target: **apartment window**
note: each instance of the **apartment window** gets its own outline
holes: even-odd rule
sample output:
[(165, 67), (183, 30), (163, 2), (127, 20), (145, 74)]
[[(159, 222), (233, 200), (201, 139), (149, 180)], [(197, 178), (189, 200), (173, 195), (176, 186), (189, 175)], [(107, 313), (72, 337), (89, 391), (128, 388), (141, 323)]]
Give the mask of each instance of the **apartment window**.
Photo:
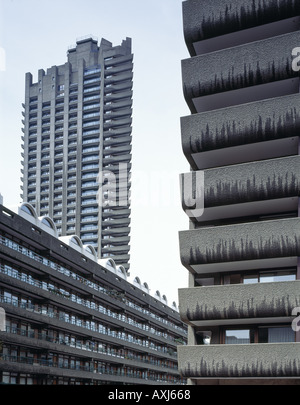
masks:
[(254, 343), (254, 332), (249, 329), (244, 329), (240, 330), (226, 330), (225, 333), (225, 344), (245, 344)]
[(295, 333), (290, 325), (285, 325), (281, 326), (260, 326), (255, 328), (247, 329), (225, 329), (225, 337), (224, 344), (240, 344), (263, 343), (280, 343), (295, 342)]
[(270, 282), (275, 282), (292, 281), (296, 280), (296, 270), (285, 270), (287, 271), (281, 270), (283, 271), (269, 272), (262, 272), (256, 275), (244, 275), (243, 278), (243, 283), (246, 284)]
[(295, 342), (295, 333), (290, 326), (285, 326), (283, 327), (277, 327), (259, 328), (258, 333), (259, 344), (260, 343), (278, 343), (291, 342)]

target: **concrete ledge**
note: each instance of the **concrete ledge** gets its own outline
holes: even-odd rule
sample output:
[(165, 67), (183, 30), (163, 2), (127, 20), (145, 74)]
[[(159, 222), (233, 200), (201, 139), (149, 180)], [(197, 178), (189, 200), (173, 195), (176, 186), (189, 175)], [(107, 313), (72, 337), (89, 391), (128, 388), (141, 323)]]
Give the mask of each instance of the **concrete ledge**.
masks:
[[(294, 198), (294, 210), (298, 210), (298, 198), (300, 194), (300, 156), (291, 156), (287, 157), (260, 161), (204, 170), (204, 211), (202, 215), (198, 220), (203, 222), (207, 219), (213, 219), (213, 215), (217, 218), (224, 218), (231, 205), (231, 216), (240, 215), (240, 210), (235, 212), (237, 205), (248, 203), (244, 215), (248, 216), (255, 214), (253, 202), (261, 202), (262, 206), (268, 200), (276, 199), (275, 204), (279, 203), (278, 199), (283, 199)], [(188, 213), (191, 208), (192, 203), (198, 207), (202, 201), (203, 197), (198, 191), (202, 186), (200, 179), (196, 172), (181, 174), (182, 190), (181, 194), (182, 208)], [(292, 211), (291, 204), (288, 204), (286, 210)], [(261, 214), (265, 214), (263, 206), (261, 207)], [(269, 209), (271, 210), (271, 204), (268, 202)], [(214, 211), (216, 214), (209, 214)]]
[(249, 28), (300, 15), (300, 4), (295, 0), (290, 1), (284, 0), (273, 1), (269, 0), (262, 2), (258, 0), (249, 1), (245, 0), (230, 0), (230, 6), (223, 0), (189, 0), (183, 2), (183, 12), (184, 34), (187, 46), (193, 55), (193, 43), (199, 41), (227, 34)]
[(270, 343), (266, 344), (217, 345), (185, 346), (178, 346), (178, 354), (179, 370), (182, 376), (189, 378), (201, 378), (240, 377), (259, 377), (264, 378), (268, 377), (277, 378), (300, 377), (300, 343)]
[(260, 318), (265, 318), (284, 317), (291, 317), (292, 311), (295, 307), (300, 307), (300, 281), (292, 281), (290, 282), (277, 282), (250, 284), (244, 284), (213, 286), (179, 289), (180, 315), (185, 322), (192, 323), (205, 320), (242, 319), (246, 321), (250, 318), (255, 318), (258, 323)]
[(293, 72), (292, 65), (293, 58), (292, 53), (292, 49), (299, 46), (299, 31), (282, 35), (267, 39), (246, 44), (206, 54), (202, 56), (196, 56), (182, 61), (182, 78), (184, 85), (184, 93), (187, 103), (191, 106), (192, 100), (198, 97), (239, 89), (286, 79), (294, 77), (298, 77), (298, 72)]
[(300, 129), (300, 94), (291, 95), (264, 100), (196, 114), (181, 118), (181, 138), (183, 151), (190, 164), (196, 170), (199, 165), (196, 164), (198, 155), (201, 154), (198, 160), (204, 159), (204, 152), (219, 150), (222, 155), (226, 154), (226, 149), (243, 145), (260, 144), (263, 142), (290, 138), (298, 136)]
[(300, 256), (300, 218), (285, 219), (244, 223), (214, 227), (205, 227), (193, 230), (179, 232), (181, 262), (189, 269), (199, 265), (199, 273), (202, 265), (214, 263), (218, 265), (220, 271), (223, 264), (236, 262), (248, 262), (251, 269), (251, 261), (266, 259), (276, 259), (278, 263), (277, 267), (280, 265), (278, 259), (283, 258), (288, 258)]

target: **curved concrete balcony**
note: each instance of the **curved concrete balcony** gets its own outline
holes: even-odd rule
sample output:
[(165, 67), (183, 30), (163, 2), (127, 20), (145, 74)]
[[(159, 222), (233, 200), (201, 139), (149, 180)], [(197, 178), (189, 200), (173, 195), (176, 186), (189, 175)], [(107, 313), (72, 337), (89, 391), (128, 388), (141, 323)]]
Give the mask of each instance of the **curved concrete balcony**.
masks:
[(119, 218), (117, 219), (113, 217), (113, 215), (112, 214), (111, 218), (106, 218), (106, 220), (102, 221), (103, 226), (129, 226), (131, 219), (127, 217), (123, 218)]
[[(126, 153), (128, 154), (116, 155), (114, 156), (113, 154), (109, 155), (104, 155), (103, 163), (106, 164), (111, 164), (113, 165), (115, 163), (125, 163), (129, 164), (129, 161), (130, 163), (132, 157), (131, 154), (130, 154)], [(107, 169), (113, 171), (113, 169), (110, 169), (108, 166)], [(129, 167), (128, 165), (128, 169), (130, 169)], [(119, 168), (118, 169), (119, 171)]]
[(104, 245), (111, 242), (114, 245), (121, 245), (126, 244), (128, 245), (130, 241), (130, 237), (129, 236), (123, 237), (111, 237), (107, 239), (102, 239), (101, 243)]
[(182, 149), (185, 155), (194, 170), (243, 162), (247, 161), (264, 159), (289, 155), (298, 153), (298, 136), (300, 128), (300, 94), (287, 95), (265, 100), (192, 115), (181, 118)]
[(131, 126), (127, 126), (123, 127), (120, 127), (110, 128), (102, 134), (106, 140), (107, 136), (109, 138), (114, 136), (118, 136), (122, 137), (127, 136), (131, 136), (132, 129)]
[(129, 145), (131, 144), (132, 139), (131, 135), (124, 136), (120, 136), (122, 137), (115, 138), (111, 136), (106, 137), (106, 138), (103, 143), (104, 147), (106, 146), (117, 145), (125, 143)]
[(113, 141), (111, 145), (109, 148), (105, 149), (103, 149), (103, 155), (106, 156), (107, 154), (124, 153), (130, 153), (132, 148), (131, 144), (115, 146), (115, 144)]
[(300, 306), (300, 281), (274, 282), (266, 283), (223, 285), (179, 289), (180, 315), (182, 320), (195, 326), (209, 326), (225, 324), (229, 321), (231, 325), (236, 323), (240, 324), (244, 323), (275, 322), (283, 321), (291, 323), (293, 319), (292, 314), (293, 309)]
[(118, 98), (120, 98), (127, 97), (128, 91), (132, 89), (133, 85), (130, 75), (129, 75), (128, 79), (130, 80), (126, 81), (125, 82), (126, 77), (124, 75), (124, 81), (121, 81), (121, 78), (118, 78), (118, 81), (115, 81), (108, 86), (107, 86), (105, 91), (106, 95), (109, 91), (119, 92), (118, 94)]
[(126, 218), (130, 216), (131, 210), (126, 208), (122, 209), (116, 208), (112, 208), (110, 209), (112, 210), (108, 211), (103, 210), (102, 214), (102, 218), (104, 219), (109, 217), (118, 218)]
[(133, 90), (130, 88), (129, 88), (125, 91), (122, 92), (122, 94), (118, 93), (111, 93), (111, 88), (109, 87), (105, 88), (104, 101), (105, 102), (113, 101), (112, 102), (118, 101), (118, 100), (127, 98), (132, 99), (133, 94)]
[(130, 247), (127, 245), (118, 245), (120, 246), (102, 247), (102, 254), (108, 253), (109, 254), (118, 255), (122, 255), (126, 254), (130, 251)]
[[(196, 172), (192, 172), (181, 175), (182, 190), (181, 195), (183, 209), (189, 217), (195, 219), (199, 222), (203, 222), (212, 220), (255, 215), (265, 215), (279, 212), (290, 212), (298, 210), (298, 198), (300, 194), (300, 156), (287, 157), (228, 166), (220, 168), (209, 169), (204, 171), (204, 188), (202, 182), (202, 177)], [(203, 200), (204, 193), (204, 211), (199, 213), (197, 209), (190, 208), (200, 206)]]
[(126, 270), (128, 267), (127, 263), (130, 259), (130, 255), (129, 254), (125, 254), (119, 253), (121, 254), (114, 254), (112, 257), (116, 264), (120, 264), (124, 266)]
[(102, 231), (102, 235), (104, 236), (108, 236), (112, 235), (114, 237), (120, 237), (127, 236), (130, 234), (131, 228), (129, 227), (125, 227), (115, 228), (111, 227), (110, 229), (103, 229)]
[(120, 64), (110, 67), (112, 68), (107, 69), (108, 64), (106, 64), (106, 73), (109, 75), (113, 75), (118, 74), (121, 72), (125, 72), (129, 70), (132, 71), (133, 69), (132, 56), (130, 60), (129, 58), (127, 61), (129, 62), (126, 64), (124, 64), (126, 61), (126, 59), (122, 58), (123, 59), (123, 63), (122, 62), (121, 64), (119, 59), (118, 61)]
[(108, 130), (110, 130), (110, 128), (113, 130), (117, 128), (119, 126), (124, 126), (128, 125), (128, 127), (130, 127), (132, 122), (132, 119), (129, 115), (128, 117), (119, 119), (109, 119), (109, 117), (106, 117), (106, 121), (105, 121), (103, 126), (105, 131)]
[(183, 2), (183, 15), (184, 35), (186, 43), (191, 55), (195, 55), (195, 50), (193, 44), (199, 41), (204, 41), (216, 37), (228, 35), (233, 32), (238, 31), (238, 35), (242, 35), (241, 26), (243, 30), (295, 16), (300, 15), (300, 4), (296, 1), (281, 0), (274, 2), (264, 2), (262, 7), (260, 0), (250, 1), (246, 0), (231, 2), (229, 8), (227, 3), (222, 0), (215, 0), (211, 2), (204, 0), (192, 0)]
[(179, 370), (181, 375), (188, 378), (220, 378), (225, 377), (274, 378), (286, 378), (295, 377), (300, 378), (300, 359), (299, 355), (300, 349), (300, 343), (269, 343), (265, 344), (213, 345), (189, 346), (178, 346), (178, 356)]
[[(106, 109), (107, 111), (105, 114), (104, 118), (107, 119), (107, 118), (116, 119), (120, 118), (124, 116), (131, 116), (132, 114), (132, 110), (129, 106), (128, 108), (124, 108), (116, 110), (111, 109)], [(108, 110), (112, 111), (110, 112), (108, 112)]]
[(284, 219), (236, 224), (213, 227), (203, 227), (195, 230), (183, 231), (179, 232), (180, 250), (181, 260), (183, 265), (192, 272), (196, 272), (200, 274), (252, 269), (261, 268), (259, 269), (286, 266), (297, 266), (297, 257), (300, 256), (300, 218), (293, 218), (289, 219)]
[(117, 83), (122, 82), (128, 80), (132, 80), (133, 76), (133, 72), (129, 70), (124, 71), (123, 69), (123, 72), (122, 72), (117, 75), (113, 75), (112, 72), (109, 74), (105, 76), (105, 85), (113, 83)]
[[(120, 172), (120, 165), (116, 163), (119, 163), (121, 162), (117, 160), (113, 160), (106, 157), (104, 162), (103, 163), (105, 164), (104, 169), (105, 170), (113, 172), (116, 176), (118, 176)], [(131, 165), (132, 167), (130, 160), (131, 160), (131, 156), (129, 154), (128, 157), (129, 160), (126, 159), (127, 169), (130, 170), (131, 170)]]
[[(296, 32), (280, 35), (274, 37), (237, 46), (183, 60), (182, 65), (182, 77), (184, 85), (184, 96), (192, 112), (199, 112), (252, 101), (259, 99), (270, 98), (274, 87), (275, 81), (279, 87), (284, 80), (299, 77), (298, 73), (293, 70), (292, 65), (293, 59), (292, 50), (299, 46), (299, 31)], [(259, 89), (255, 86), (270, 84), (272, 83), (271, 90), (267, 87)], [(280, 90), (280, 95), (284, 92), (288, 92), (287, 84), (284, 83), (284, 88)], [(247, 89), (247, 91), (233, 92), (240, 89)], [(217, 97), (206, 98), (216, 94)], [(296, 88), (294, 92), (299, 92)]]
[(120, 99), (114, 102), (109, 103), (104, 105), (104, 111), (107, 111), (122, 108), (126, 107), (131, 109), (133, 102), (131, 98), (126, 98), (124, 99)]

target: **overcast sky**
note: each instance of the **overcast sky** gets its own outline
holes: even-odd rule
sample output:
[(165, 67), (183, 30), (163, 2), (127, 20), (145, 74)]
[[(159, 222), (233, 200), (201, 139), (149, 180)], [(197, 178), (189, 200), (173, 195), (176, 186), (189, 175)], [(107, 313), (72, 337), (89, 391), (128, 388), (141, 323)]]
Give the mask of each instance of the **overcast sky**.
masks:
[(77, 38), (90, 34), (100, 39), (105, 38), (117, 46), (127, 37), (132, 38), (134, 61), (132, 168), (131, 263), (131, 281), (136, 276), (149, 285), (152, 295), (158, 290), (167, 296), (170, 306), (174, 300), (178, 303), (178, 288), (187, 287), (188, 271), (181, 265), (179, 253), (178, 231), (188, 229), (188, 219), (182, 211), (179, 194), (179, 174), (190, 171), (181, 148), (180, 117), (189, 114), (182, 92), (181, 71), (181, 60), (188, 57), (183, 37), (182, 18), (182, 0), (27, 0), (0, 0), (0, 148), (0, 190), (6, 206), (15, 205), (20, 202), (22, 104), (24, 97), (26, 72), (31, 72), (35, 82), (39, 69), (64, 64), (68, 47), (75, 44)]

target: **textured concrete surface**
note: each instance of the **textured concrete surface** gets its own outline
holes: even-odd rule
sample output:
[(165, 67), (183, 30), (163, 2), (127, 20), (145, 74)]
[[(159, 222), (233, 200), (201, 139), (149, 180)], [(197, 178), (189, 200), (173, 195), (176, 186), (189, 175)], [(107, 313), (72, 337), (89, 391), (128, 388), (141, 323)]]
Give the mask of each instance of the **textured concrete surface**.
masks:
[(214, 227), (208, 227), (192, 230), (179, 232), (181, 260), (184, 265), (195, 264), (214, 263), (231, 261), (250, 260), (268, 258), (294, 256), (300, 256), (300, 218), (293, 218), (268, 221), (244, 223)]
[(180, 368), (180, 373), (186, 377), (285, 377), (300, 377), (300, 343), (269, 343), (267, 344), (226, 345), (178, 346), (178, 357)]
[(292, 68), (292, 52), (293, 48), (298, 47), (300, 40), (300, 31), (281, 35), (272, 38), (214, 52), (200, 56), (182, 60), (182, 75), (184, 86), (184, 94), (187, 102), (191, 99), (197, 97), (271, 82), (298, 76), (298, 72), (294, 72)]
[(187, 322), (192, 321), (223, 319), (256, 318), (277, 317), (291, 317), (293, 308), (300, 307), (300, 281), (293, 281), (291, 282), (284, 282), (226, 285), (179, 289), (180, 313), (181, 318)]
[(264, 24), (299, 15), (300, 11), (300, 3), (296, 0), (263, 0), (254, 0), (250, 1), (246, 0), (231, 0), (230, 2), (222, 0), (188, 0), (183, 3), (183, 12), (184, 32), (186, 43), (189, 48), (191, 43), (209, 38), (214, 37)]
[[(284, 158), (272, 159), (258, 162), (254, 162), (228, 166), (219, 168), (215, 168), (204, 171), (204, 204), (205, 208), (230, 204), (234, 204), (278, 198), (293, 197), (300, 196), (300, 156), (293, 156)], [(182, 201), (183, 209), (190, 208), (191, 204), (188, 201), (192, 201), (194, 195), (196, 200), (197, 179), (196, 172), (193, 172), (193, 182), (191, 182), (191, 187), (182, 188)], [(182, 178), (184, 184), (186, 176), (183, 173)], [(186, 195), (189, 191), (190, 195)]]
[(191, 154), (215, 149), (264, 141), (287, 137), (298, 136), (300, 129), (300, 94), (289, 95), (289, 96), (274, 98), (257, 102), (248, 103), (218, 110), (195, 114), (181, 118), (182, 147), (184, 152), (188, 158)]

